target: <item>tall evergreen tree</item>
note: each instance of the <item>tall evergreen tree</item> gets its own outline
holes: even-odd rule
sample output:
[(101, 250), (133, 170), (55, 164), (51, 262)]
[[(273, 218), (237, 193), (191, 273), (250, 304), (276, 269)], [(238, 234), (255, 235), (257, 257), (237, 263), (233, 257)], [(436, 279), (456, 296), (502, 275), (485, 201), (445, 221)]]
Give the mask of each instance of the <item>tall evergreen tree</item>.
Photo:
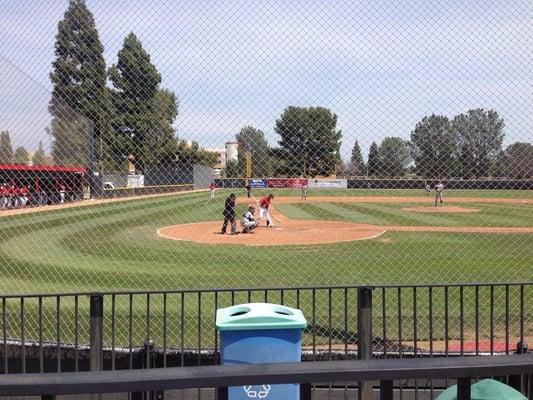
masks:
[(379, 175), (381, 167), (380, 157), (378, 145), (373, 141), (369, 149), (369, 153), (367, 163), (368, 172), (368, 176), (375, 177)]
[(55, 51), (56, 59), (53, 63), (53, 70), (50, 76), (53, 86), (52, 98), (49, 107), (52, 116), (51, 131), (54, 138), (52, 149), (52, 155), (57, 164), (86, 164), (88, 147), (89, 133), (88, 120), (92, 120), (94, 127), (94, 134), (96, 138), (106, 134), (109, 106), (109, 99), (106, 87), (106, 70), (103, 55), (103, 47), (100, 41), (93, 16), (86, 6), (84, 0), (70, 0), (68, 8), (63, 19), (58, 24), (58, 32), (56, 36)]
[(159, 89), (161, 77), (155, 66), (151, 63), (149, 54), (143, 49), (141, 41), (131, 32), (125, 39), (122, 49), (118, 52), (118, 62), (109, 69), (109, 76), (115, 89), (112, 94), (112, 99), (115, 110), (113, 125), (116, 132), (116, 139), (113, 146), (115, 152), (123, 156), (131, 154), (135, 157), (137, 168), (142, 171), (145, 167), (170, 162), (176, 150), (176, 144), (172, 123), (177, 114), (177, 105), (175, 95), (171, 91)]
[(9, 131), (2, 131), (0, 134), (0, 163), (12, 163), (14, 159), (14, 155), (12, 146)]
[(34, 154), (32, 158), (32, 161), (33, 165), (42, 165), (46, 164), (46, 157), (44, 149), (42, 143), (42, 141), (39, 141), (38, 147)]
[(15, 149), (14, 159), (15, 157), (15, 163), (22, 164), (27, 164), (29, 161), (29, 154), (27, 150), (22, 146), (20, 146)]
[(353, 147), (351, 155), (350, 164), (350, 173), (353, 175), (364, 175), (366, 172), (366, 166), (362, 156), (360, 147), (357, 140), (356, 140)]

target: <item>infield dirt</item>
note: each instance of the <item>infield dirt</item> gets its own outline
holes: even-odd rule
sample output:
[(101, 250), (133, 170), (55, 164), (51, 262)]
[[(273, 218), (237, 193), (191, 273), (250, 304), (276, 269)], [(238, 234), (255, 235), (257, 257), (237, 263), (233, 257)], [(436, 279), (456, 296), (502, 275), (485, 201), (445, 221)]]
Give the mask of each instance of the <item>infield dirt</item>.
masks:
[[(342, 242), (363, 240), (376, 238), (388, 231), (397, 232), (450, 232), (473, 233), (533, 233), (533, 227), (490, 227), (426, 226), (373, 225), (338, 221), (312, 220), (303, 220), (289, 219), (279, 212), (271, 205), (270, 210), (275, 222), (275, 227), (261, 226), (251, 233), (247, 234), (229, 235), (220, 234), (221, 221), (208, 221), (197, 223), (175, 225), (161, 228), (156, 232), (159, 236), (169, 239), (211, 244), (235, 244), (253, 246), (271, 245), (318, 244)], [(274, 199), (278, 203), (319, 202), (403, 202), (412, 201), (429, 203), (427, 199), (404, 197), (324, 197), (302, 200), (297, 197), (281, 197)], [(477, 209), (452, 206), (411, 207), (408, 211), (427, 212), (477, 212)], [(495, 203), (523, 203), (523, 200), (494, 198), (483, 199), (479, 198), (452, 198), (453, 201)], [(241, 198), (237, 202), (247, 204), (253, 204), (253, 199)]]

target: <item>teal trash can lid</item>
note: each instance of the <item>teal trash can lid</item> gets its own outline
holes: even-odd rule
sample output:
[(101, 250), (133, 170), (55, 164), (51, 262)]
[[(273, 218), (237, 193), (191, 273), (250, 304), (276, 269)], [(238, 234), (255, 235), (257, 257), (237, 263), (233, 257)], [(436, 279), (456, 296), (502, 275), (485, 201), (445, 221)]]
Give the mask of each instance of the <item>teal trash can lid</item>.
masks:
[(266, 303), (250, 303), (246, 304), (237, 305), (226, 308), (218, 309), (216, 315), (216, 326), (218, 330), (223, 331), (250, 330), (269, 329), (302, 329), (307, 326), (307, 322), (300, 310), (281, 305)]

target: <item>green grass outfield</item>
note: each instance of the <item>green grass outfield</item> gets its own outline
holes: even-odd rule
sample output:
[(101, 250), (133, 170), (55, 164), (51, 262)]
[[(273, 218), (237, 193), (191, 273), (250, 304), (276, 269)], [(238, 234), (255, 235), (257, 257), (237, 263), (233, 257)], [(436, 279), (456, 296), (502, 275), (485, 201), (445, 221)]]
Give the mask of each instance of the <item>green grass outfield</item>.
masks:
[[(1, 218), (0, 257), (2, 261), (0, 287), (0, 293), (57, 292), (135, 288), (169, 288), (248, 287), (377, 283), (482, 282), (532, 280), (533, 234), (487, 234), (420, 232), (388, 232), (378, 240), (316, 245), (268, 246), (262, 248), (231, 245), (214, 245), (174, 241), (157, 237), (156, 230), (163, 226), (207, 220), (220, 220), (225, 190), (217, 192), (217, 198), (208, 202), (206, 193), (183, 194), (25, 214)], [(302, 203), (298, 204), (280, 204), (276, 207), (290, 218), (343, 220), (384, 225), (505, 226), (533, 226), (532, 205), (469, 203), (464, 206), (480, 209), (478, 213), (452, 214), (417, 213), (402, 211), (402, 207), (417, 204), (401, 203)], [(452, 193), (446, 196), (480, 195), (480, 191)], [(346, 195), (346, 191), (317, 191), (317, 193)], [(502, 197), (503, 191), (484, 195), (484, 197)], [(515, 191), (515, 197), (526, 198), (527, 192)], [(407, 196), (421, 191), (400, 191)], [(239, 205), (238, 213), (242, 212), (245, 206)], [(283, 189), (277, 195), (291, 191)]]
[[(157, 229), (163, 226), (209, 220), (220, 220), (224, 197), (232, 190), (218, 190), (215, 200), (208, 200), (207, 193), (187, 193), (1, 217), (0, 257), (1, 265), (0, 293), (103, 291), (126, 289), (246, 287), (420, 283), (533, 281), (533, 234), (498, 234), (426, 232), (387, 232), (378, 239), (334, 244), (250, 247), (234, 245), (212, 245), (168, 240), (156, 236)], [(344, 220), (385, 225), (506, 226), (533, 226), (532, 206), (522, 204), (468, 203), (462, 205), (482, 210), (472, 214), (427, 214), (402, 211), (401, 207), (420, 204), (398, 203), (329, 203), (278, 204), (278, 209), (290, 218)], [(423, 190), (311, 190), (310, 195), (385, 195), (425, 196)], [(498, 197), (531, 199), (531, 193), (526, 191), (459, 191), (448, 190), (445, 196), (478, 197)], [(299, 194), (298, 189), (254, 190), (256, 198), (262, 193), (273, 192), (278, 196)], [(341, 299), (336, 299), (334, 309), (339, 310)], [(118, 313), (124, 318), (124, 309), (122, 304)], [(327, 320), (327, 316), (321, 311), (321, 321)], [(245, 206), (239, 204), (238, 213), (242, 212)], [(245, 191), (238, 189), (237, 194), (242, 197)]]
[[(328, 189), (317, 189), (309, 188), (308, 193), (309, 197), (318, 196), (410, 196), (425, 197), (426, 193), (424, 189)], [(467, 197), (490, 198), (504, 198), (527, 199), (533, 199), (533, 194), (527, 190), (490, 190), (458, 189), (445, 189), (444, 194), (445, 197)], [(281, 189), (253, 189), (251, 193), (255, 196), (265, 195), (271, 193), (281, 196), (300, 196), (302, 191), (298, 188), (285, 188)], [(234, 188), (236, 194), (241, 195), (245, 195), (245, 190), (241, 188)], [(434, 196), (434, 190), (430, 193)], [(227, 192), (230, 189), (223, 189)]]

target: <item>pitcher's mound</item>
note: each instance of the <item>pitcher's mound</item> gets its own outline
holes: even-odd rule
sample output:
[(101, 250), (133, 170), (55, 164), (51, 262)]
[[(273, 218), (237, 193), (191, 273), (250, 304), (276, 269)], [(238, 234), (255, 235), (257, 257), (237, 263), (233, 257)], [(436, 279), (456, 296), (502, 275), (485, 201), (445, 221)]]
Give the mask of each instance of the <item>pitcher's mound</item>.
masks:
[(455, 206), (421, 206), (417, 207), (411, 207), (401, 208), (405, 211), (418, 212), (426, 212), (447, 213), (466, 213), (479, 212), (479, 209), (463, 207)]
[(221, 221), (212, 221), (189, 224), (183, 224), (160, 228), (157, 233), (161, 236), (170, 239), (215, 244), (233, 244), (254, 246), (269, 245), (286, 245), (299, 244), (297, 245), (328, 243), (369, 239), (377, 237), (385, 233), (385, 228), (377, 226), (335, 221), (287, 220), (273, 228), (269, 228), (261, 226), (255, 229), (253, 233), (245, 234), (239, 233), (238, 235), (220, 234)]

